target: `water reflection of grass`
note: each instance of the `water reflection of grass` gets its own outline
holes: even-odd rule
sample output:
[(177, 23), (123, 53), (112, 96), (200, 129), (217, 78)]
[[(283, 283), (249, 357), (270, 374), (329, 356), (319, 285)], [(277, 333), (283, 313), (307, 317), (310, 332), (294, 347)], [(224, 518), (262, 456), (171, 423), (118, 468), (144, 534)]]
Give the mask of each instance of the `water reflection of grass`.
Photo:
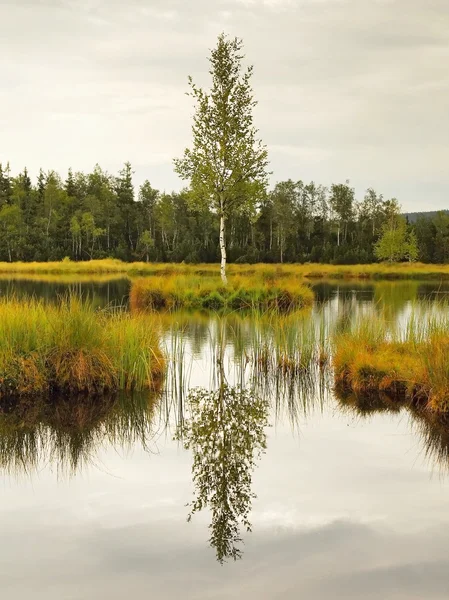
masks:
[(335, 395), (338, 400), (340, 408), (346, 412), (351, 412), (363, 418), (376, 414), (383, 413), (398, 413), (404, 408), (405, 404), (396, 399), (392, 399), (389, 395), (380, 392), (376, 393), (362, 394), (355, 393), (344, 386), (337, 385), (334, 389)]
[(165, 353), (168, 357), (164, 407), (166, 412), (165, 421), (169, 423), (170, 415), (175, 415), (178, 424), (182, 421), (193, 372), (199, 370), (193, 366), (198, 359), (210, 389), (216, 389), (219, 384), (220, 369), (225, 367), (231, 382), (243, 388), (251, 389), (256, 396), (267, 399), (278, 415), (286, 409), (292, 422), (296, 423), (300, 415), (323, 403), (330, 385), (328, 355), (329, 349), (327, 327), (322, 313), (313, 314), (309, 311), (301, 311), (282, 316), (255, 311), (248, 313), (215, 314), (207, 316), (202, 313), (167, 313), (160, 315), (165, 346)]
[(430, 410), (425, 407), (410, 403), (382, 392), (375, 392), (358, 394), (350, 391), (346, 388), (337, 385), (334, 389), (339, 408), (343, 412), (353, 414), (364, 419), (368, 419), (380, 414), (398, 414), (406, 410), (410, 417), (411, 430), (417, 436), (425, 458), (440, 471), (445, 472), (449, 471), (449, 415), (445, 413), (440, 413)]
[(268, 371), (279, 368), (284, 372), (296, 372), (308, 367), (312, 362), (319, 362), (323, 364), (327, 361), (330, 348), (328, 341), (328, 326), (322, 312), (312, 314), (309, 310), (295, 311), (286, 315), (268, 312), (255, 311), (224, 313), (165, 313), (159, 316), (162, 328), (177, 338), (181, 337), (191, 342), (196, 354), (201, 355), (205, 350), (204, 345), (209, 344), (209, 351), (214, 355), (216, 345), (222, 344), (233, 349), (233, 358), (257, 364), (261, 370)]
[(449, 419), (448, 415), (437, 414), (433, 412), (425, 410), (412, 408), (413, 429), (418, 435), (426, 458), (435, 466), (445, 471), (449, 470)]
[(120, 395), (96, 397), (80, 396), (44, 398), (4, 400), (0, 403), (0, 468), (11, 474), (29, 473), (48, 461), (55, 461), (60, 473), (74, 473), (83, 467), (94, 462), (98, 451), (107, 442), (118, 448), (130, 448), (137, 443), (147, 448), (153, 434), (153, 421), (157, 397), (156, 393), (142, 393), (125, 396)]

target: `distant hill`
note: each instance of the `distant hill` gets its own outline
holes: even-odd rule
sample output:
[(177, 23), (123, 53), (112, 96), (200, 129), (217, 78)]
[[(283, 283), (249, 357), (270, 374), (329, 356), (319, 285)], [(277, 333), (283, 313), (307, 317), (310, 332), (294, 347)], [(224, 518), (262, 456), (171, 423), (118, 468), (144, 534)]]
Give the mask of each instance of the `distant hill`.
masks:
[(422, 217), (427, 218), (431, 218), (435, 217), (438, 213), (439, 212), (443, 212), (447, 214), (449, 214), (449, 210), (444, 210), (440, 211), (433, 211), (413, 212), (403, 213), (404, 216), (408, 219), (409, 223), (413, 223), (417, 221), (418, 218)]

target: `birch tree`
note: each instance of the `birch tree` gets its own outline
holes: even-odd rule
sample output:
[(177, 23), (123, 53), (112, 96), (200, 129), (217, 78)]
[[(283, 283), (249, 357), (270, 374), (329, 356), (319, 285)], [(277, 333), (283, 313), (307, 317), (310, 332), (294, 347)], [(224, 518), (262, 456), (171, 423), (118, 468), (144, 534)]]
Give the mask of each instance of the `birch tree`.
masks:
[(250, 82), (254, 67), (243, 68), (242, 42), (239, 38), (230, 39), (222, 33), (209, 58), (212, 83), (209, 93), (198, 87), (189, 76), (190, 95), (194, 100), (196, 105), (192, 128), (193, 138), (192, 147), (186, 149), (182, 158), (174, 160), (175, 170), (182, 179), (191, 181), (191, 203), (198, 208), (209, 206), (217, 216), (220, 224), (219, 235), (222, 280), (226, 283), (226, 223), (243, 211), (248, 211), (257, 201), (267, 184), (267, 168), (268, 164), (267, 149), (258, 138), (258, 132), (253, 123), (253, 110), (256, 104)]

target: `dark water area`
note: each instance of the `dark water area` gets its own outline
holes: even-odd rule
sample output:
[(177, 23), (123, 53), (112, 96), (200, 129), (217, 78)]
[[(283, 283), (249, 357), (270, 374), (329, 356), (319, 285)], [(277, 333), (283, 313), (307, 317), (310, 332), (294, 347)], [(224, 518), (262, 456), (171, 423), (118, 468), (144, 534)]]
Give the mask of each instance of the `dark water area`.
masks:
[[(106, 275), (98, 277), (88, 275), (81, 277), (48, 276), (46, 280), (38, 276), (34, 278), (23, 278), (0, 275), (0, 296), (9, 296), (13, 295), (19, 298), (33, 296), (50, 301), (56, 301), (67, 293), (74, 292), (84, 297), (92, 299), (97, 306), (106, 306), (110, 304), (127, 304), (131, 281), (126, 277), (110, 276)], [(316, 306), (321, 306), (337, 298), (346, 301), (356, 298), (358, 302), (371, 302), (376, 303), (380, 300), (401, 304), (415, 300), (434, 300), (438, 298), (449, 298), (449, 281), (436, 282), (411, 280), (407, 281), (334, 281), (322, 280), (309, 283), (314, 290)]]
[(89, 298), (95, 306), (101, 307), (109, 305), (126, 305), (128, 301), (130, 282), (128, 278), (106, 276), (94, 278), (85, 277), (81, 279), (74, 279), (70, 277), (59, 277), (51, 276), (46, 279), (24, 279), (0, 276), (0, 296), (9, 297), (14, 296), (18, 298), (31, 297), (41, 298), (47, 301), (56, 301), (70, 293), (74, 293), (84, 298)]
[[(158, 597), (170, 599), (297, 599), (447, 599), (449, 595), (449, 477), (449, 423), (393, 404), (334, 395), (330, 374), (317, 369), (292, 376), (277, 370), (266, 374), (253, 360), (265, 343), (271, 354), (283, 344), (307, 343), (310, 322), (326, 333), (341, 319), (365, 311), (381, 312), (402, 323), (416, 301), (426, 306), (449, 293), (449, 285), (414, 282), (321, 282), (314, 285), (315, 307), (297, 320), (266, 322), (252, 317), (174, 314), (164, 322), (163, 345), (168, 357), (167, 377), (159, 392), (99, 400), (79, 399), (2, 404), (0, 411), (0, 524), (4, 542), (0, 548), (2, 599), (84, 600)], [(0, 294), (36, 295), (54, 302), (71, 287), (92, 298), (97, 306), (126, 302), (130, 282), (119, 279), (111, 281), (56, 282), (0, 280)]]

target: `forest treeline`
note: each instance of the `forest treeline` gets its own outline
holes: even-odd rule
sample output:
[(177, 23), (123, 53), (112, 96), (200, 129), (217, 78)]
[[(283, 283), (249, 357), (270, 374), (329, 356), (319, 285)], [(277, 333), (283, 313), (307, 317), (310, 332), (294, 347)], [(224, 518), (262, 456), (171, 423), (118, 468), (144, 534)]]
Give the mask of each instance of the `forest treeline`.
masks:
[[(143, 260), (172, 262), (218, 262), (220, 257), (218, 242), (218, 221), (209, 208), (189, 202), (189, 189), (168, 194), (155, 190), (147, 180), (136, 190), (133, 184), (132, 166), (127, 162), (117, 175), (111, 175), (97, 165), (91, 173), (69, 171), (64, 179), (53, 171), (41, 172), (33, 183), (26, 169), (16, 175), (12, 174), (8, 165), (0, 166), (0, 261), (37, 261), (60, 260), (66, 257), (75, 260), (110, 257), (126, 260)], [(389, 223), (399, 215), (400, 207), (396, 199), (385, 199), (373, 189), (368, 189), (361, 200), (356, 198), (355, 191), (347, 181), (326, 187), (315, 183), (288, 180), (278, 183), (230, 221), (227, 226), (228, 254), (230, 262), (284, 262), (367, 263), (376, 261), (375, 247)], [(417, 253), (413, 257), (425, 262), (449, 262), (449, 216), (442, 212), (430, 218), (418, 218), (414, 224), (406, 224), (407, 234), (417, 241)]]

